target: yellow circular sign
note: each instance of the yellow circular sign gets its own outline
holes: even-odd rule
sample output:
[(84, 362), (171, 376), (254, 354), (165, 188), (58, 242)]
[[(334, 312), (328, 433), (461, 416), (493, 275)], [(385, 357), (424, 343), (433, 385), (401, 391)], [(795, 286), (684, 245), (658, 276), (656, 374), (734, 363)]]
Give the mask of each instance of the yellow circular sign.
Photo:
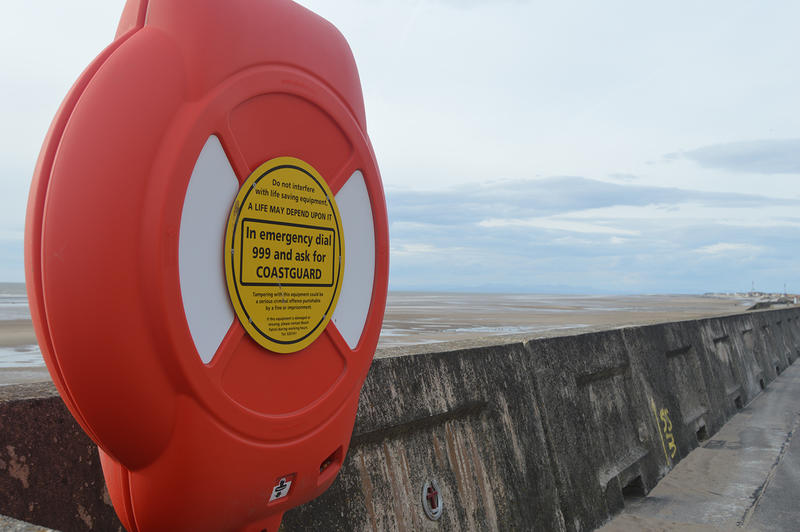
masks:
[(310, 165), (296, 158), (280, 157), (262, 164), (248, 178), (239, 190), (229, 217), (225, 238), (224, 259), (228, 290), (236, 314), (249, 335), (263, 347), (278, 353), (293, 353), (308, 346), (323, 332), (334, 311), (342, 285), (344, 258), (341, 219), (334, 197), (322, 176)]

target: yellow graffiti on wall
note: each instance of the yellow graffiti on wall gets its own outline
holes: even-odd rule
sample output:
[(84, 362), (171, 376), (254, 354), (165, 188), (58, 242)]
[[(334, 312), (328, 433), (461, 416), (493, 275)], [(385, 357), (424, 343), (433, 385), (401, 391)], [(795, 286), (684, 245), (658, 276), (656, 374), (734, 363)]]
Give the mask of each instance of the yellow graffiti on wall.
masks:
[(659, 413), (659, 417), (663, 423), (663, 427), (662, 431), (666, 440), (670, 455), (671, 458), (674, 458), (677, 450), (672, 432), (672, 423), (669, 417), (668, 409), (662, 408)]
[(676, 456), (677, 448), (672, 430), (673, 428), (668, 409), (664, 408), (657, 410), (656, 406), (653, 400), (651, 398), (651, 407), (658, 426), (663, 450), (665, 454), (665, 458), (669, 461)]

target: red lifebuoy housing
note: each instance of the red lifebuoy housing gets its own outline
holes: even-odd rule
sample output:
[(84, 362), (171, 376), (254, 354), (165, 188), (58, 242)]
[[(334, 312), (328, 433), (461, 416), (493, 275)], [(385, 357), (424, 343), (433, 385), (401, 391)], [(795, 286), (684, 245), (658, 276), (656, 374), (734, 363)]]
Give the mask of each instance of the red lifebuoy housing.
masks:
[(285, 510), (316, 497), (332, 483), (347, 451), (361, 389), (377, 344), (384, 310), (388, 277), (388, 226), (381, 179), (367, 134), (360, 82), (346, 39), (329, 23), (289, 0), (128, 0), (115, 41), (90, 64), (63, 101), (45, 140), (32, 183), (26, 223), (26, 275), (34, 326), (51, 375), (69, 409), (97, 445), (114, 507), (128, 531), (275, 531)]

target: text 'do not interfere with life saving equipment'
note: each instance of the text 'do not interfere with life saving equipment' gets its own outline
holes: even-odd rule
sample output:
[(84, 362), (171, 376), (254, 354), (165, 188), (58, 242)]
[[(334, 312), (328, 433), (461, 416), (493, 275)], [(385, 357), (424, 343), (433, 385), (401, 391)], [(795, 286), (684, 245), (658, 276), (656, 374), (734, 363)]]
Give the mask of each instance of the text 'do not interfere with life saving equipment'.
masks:
[(290, 353), (305, 348), (322, 333), (332, 315), (341, 289), (344, 260), (341, 220), (334, 197), (323, 178), (313, 167), (296, 158), (280, 157), (262, 164), (248, 177), (236, 197), (227, 225), (225, 245), (225, 267), (228, 289), (235, 312), (248, 334), (263, 347), (277, 353)]

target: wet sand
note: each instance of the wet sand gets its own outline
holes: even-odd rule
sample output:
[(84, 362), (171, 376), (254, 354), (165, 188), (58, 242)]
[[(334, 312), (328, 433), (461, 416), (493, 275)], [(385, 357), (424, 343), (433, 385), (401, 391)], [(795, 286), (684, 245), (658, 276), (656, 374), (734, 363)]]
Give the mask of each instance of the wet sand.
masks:
[[(31, 320), (26, 319), (0, 321), (0, 349), (12, 349), (24, 346), (33, 345), (37, 343)], [(46, 381), (50, 380), (49, 374), (42, 360), (41, 365), (28, 365), (17, 367), (0, 367), (0, 386), (14, 384), (19, 384)]]
[(20, 319), (18, 320), (4, 320), (0, 321), (0, 347), (12, 347), (35, 344), (37, 343), (32, 324), (31, 319)]
[(34, 367), (28, 367), (0, 368), (0, 386), (21, 384), (25, 384), (50, 381), (51, 379), (48, 371), (45, 366), (38, 366)]
[[(744, 312), (755, 300), (746, 298), (679, 295), (601, 296), (513, 294), (475, 294), (392, 292), (389, 296), (377, 357), (460, 348), (469, 345), (487, 345), (505, 340), (574, 334), (590, 331), (722, 315)], [(36, 343), (31, 321), (26, 319), (0, 321), (0, 349), (11, 349)], [(0, 385), (34, 382), (50, 379), (42, 360), (41, 365), (29, 364), (18, 367), (0, 367)]]
[(387, 306), (379, 348), (407, 347), (422, 346), (444, 342), (458, 342), (503, 336), (535, 338), (673, 321), (685, 320), (745, 312), (754, 299), (733, 297), (681, 295), (590, 296), (517, 294), (463, 294), (396, 292), (391, 294)]

